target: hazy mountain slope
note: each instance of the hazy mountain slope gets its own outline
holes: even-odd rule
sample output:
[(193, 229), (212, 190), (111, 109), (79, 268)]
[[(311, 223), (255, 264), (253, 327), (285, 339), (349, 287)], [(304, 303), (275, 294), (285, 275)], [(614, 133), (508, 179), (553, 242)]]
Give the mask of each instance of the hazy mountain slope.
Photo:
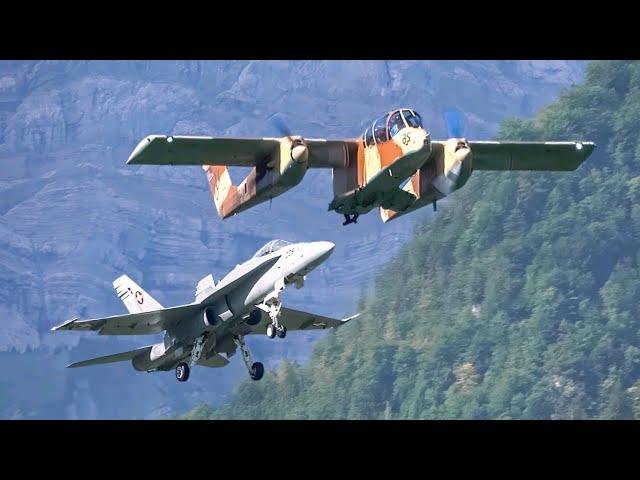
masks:
[(546, 138), (595, 140), (599, 145), (592, 157), (574, 173), (504, 173), (476, 172), (462, 191), (455, 193), (433, 222), (422, 222), (412, 240), (377, 275), (375, 293), (365, 298), (363, 316), (317, 343), (309, 362), (301, 367), (289, 362), (266, 374), (263, 382), (244, 382), (229, 405), (214, 411), (203, 406), (188, 415), (192, 418), (640, 418), (640, 362), (638, 308), (640, 297), (640, 206), (640, 62), (600, 62), (588, 66), (585, 83), (562, 95), (558, 102), (541, 111), (534, 121), (513, 120), (502, 124), (502, 138), (538, 139)]
[[(97, 316), (125, 311), (111, 289), (111, 281), (125, 271), (166, 305), (191, 300), (196, 282), (211, 271), (218, 278), (272, 237), (294, 240), (332, 239), (338, 246), (331, 260), (311, 276), (305, 289), (285, 294), (290, 305), (338, 315), (352, 312), (354, 300), (378, 267), (410, 237), (413, 222), (426, 211), (383, 226), (375, 214), (361, 220), (356, 228), (342, 229), (340, 217), (326, 212), (331, 192), (329, 172), (311, 172), (300, 186), (278, 199), (222, 223), (217, 217), (201, 170), (194, 168), (127, 167), (123, 164), (136, 143), (149, 133), (232, 135), (275, 135), (276, 131), (266, 120), (279, 111), (294, 130), (309, 136), (355, 136), (384, 111), (402, 104), (416, 107), (437, 137), (445, 133), (441, 112), (444, 106), (457, 105), (467, 113), (469, 136), (493, 134), (499, 120), (509, 115), (526, 114), (550, 101), (562, 87), (580, 80), (583, 66), (575, 62), (151, 62), (48, 62), (0, 62), (0, 281), (11, 287), (0, 290), (0, 351), (0, 366), (9, 371), (26, 348), (39, 351), (31, 371), (42, 370), (60, 381), (56, 390), (63, 393), (43, 409), (27, 407), (24, 398), (44, 395), (35, 377), (14, 371), (21, 394), (7, 394), (3, 416), (76, 415), (82, 417), (144, 415), (162, 409), (177, 410), (199, 399), (220, 400), (228, 390), (229, 383), (244, 374), (241, 363), (222, 370), (203, 370), (178, 391), (171, 376), (133, 373), (127, 364), (60, 373), (57, 361), (41, 361), (58, 346), (74, 359), (93, 355), (91, 350), (114, 351), (157, 341), (145, 338), (124, 341), (93, 338), (80, 352), (77, 334), (51, 334), (48, 327), (72, 316)], [(282, 357), (304, 360), (315, 335), (298, 335), (278, 344), (252, 338), (256, 356), (270, 363)], [(106, 401), (98, 390), (106, 385), (122, 394), (118, 401)], [(111, 383), (112, 375), (121, 375), (121, 382)]]

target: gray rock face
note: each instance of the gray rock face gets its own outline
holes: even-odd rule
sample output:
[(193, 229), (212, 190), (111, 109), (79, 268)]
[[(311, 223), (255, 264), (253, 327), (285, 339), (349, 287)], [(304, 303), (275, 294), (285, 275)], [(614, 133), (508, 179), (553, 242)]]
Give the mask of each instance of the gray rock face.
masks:
[[(20, 386), (0, 386), (2, 417), (147, 417), (183, 409), (197, 402), (221, 400), (242, 372), (241, 364), (214, 371), (200, 369), (179, 392), (171, 375), (147, 375), (133, 372), (128, 364), (69, 371), (61, 369), (66, 359), (86, 357), (152, 343), (150, 338), (118, 340), (48, 332), (51, 326), (73, 316), (89, 317), (124, 313), (110, 281), (126, 272), (165, 305), (191, 301), (197, 281), (210, 272), (218, 279), (273, 237), (294, 241), (329, 240), (338, 244), (332, 258), (309, 276), (305, 289), (286, 291), (284, 298), (289, 305), (336, 316), (353, 313), (375, 270), (411, 236), (414, 219), (432, 213), (422, 210), (384, 226), (375, 211), (347, 229), (341, 226), (342, 217), (325, 211), (331, 198), (331, 172), (310, 171), (302, 184), (279, 198), (223, 222), (217, 218), (201, 168), (125, 166), (128, 155), (142, 137), (151, 133), (244, 136), (278, 135), (268, 118), (278, 112), (296, 133), (311, 137), (355, 137), (380, 114), (397, 106), (410, 106), (418, 110), (435, 138), (446, 136), (442, 110), (455, 105), (465, 113), (465, 134), (472, 139), (492, 135), (503, 117), (528, 115), (552, 100), (561, 88), (582, 80), (583, 62), (545, 61), (240, 61), (124, 61), (120, 62), (0, 61), (0, 283), (0, 362), (28, 364), (57, 382), (50, 401), (34, 407), (25, 397), (46, 395), (32, 376), (15, 376)], [(291, 335), (284, 343), (251, 338), (256, 356), (272, 364), (284, 356), (303, 361), (318, 334)], [(233, 172), (239, 182), (245, 172)]]

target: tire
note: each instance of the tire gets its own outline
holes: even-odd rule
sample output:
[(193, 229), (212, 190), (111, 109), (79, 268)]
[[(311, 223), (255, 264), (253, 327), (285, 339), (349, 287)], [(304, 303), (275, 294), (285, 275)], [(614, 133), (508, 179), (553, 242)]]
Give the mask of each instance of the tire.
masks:
[(285, 326), (283, 325), (280, 329), (276, 331), (276, 334), (279, 338), (284, 339), (286, 336), (287, 330)]
[(190, 373), (190, 369), (188, 364), (183, 362), (180, 362), (176, 367), (176, 379), (180, 382), (185, 382), (188, 380)]
[(264, 367), (262, 363), (260, 362), (257, 362), (253, 363), (252, 368), (250, 374), (251, 379), (257, 381), (261, 379), (263, 377), (264, 373)]
[(274, 325), (273, 324), (269, 324), (266, 329), (266, 335), (271, 339), (275, 337), (276, 333), (276, 329)]

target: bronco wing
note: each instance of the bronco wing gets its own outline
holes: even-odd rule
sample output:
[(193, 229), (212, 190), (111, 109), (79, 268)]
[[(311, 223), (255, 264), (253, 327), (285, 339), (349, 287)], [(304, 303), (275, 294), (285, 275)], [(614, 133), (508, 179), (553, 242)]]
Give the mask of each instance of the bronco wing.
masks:
[(247, 167), (256, 166), (270, 156), (274, 149), (279, 147), (279, 141), (274, 138), (221, 138), (198, 136), (176, 136), (150, 135), (141, 141), (134, 150), (127, 161), (128, 164), (162, 165), (221, 165)]
[(511, 142), (489, 141), (471, 141), (469, 145), (473, 155), (473, 170), (506, 170), (571, 171), (577, 169), (582, 163), (593, 151), (596, 145), (592, 142)]
[[(309, 313), (284, 307), (282, 307), (279, 322), (289, 330), (306, 330), (332, 328), (340, 326), (359, 316), (359, 314), (343, 319), (336, 319), (329, 317)], [(269, 315), (265, 312), (261, 310), (261, 320), (255, 325), (251, 327), (250, 333), (264, 333), (270, 321)]]
[[(252, 167), (267, 163), (268, 159), (280, 146), (280, 138), (240, 138), (193, 136), (179, 136), (149, 135), (138, 144), (128, 159), (127, 164), (160, 165), (211, 165), (245, 167)], [(347, 167), (349, 155), (354, 155), (357, 148), (356, 141), (344, 140), (307, 139), (305, 143), (309, 150), (308, 167), (320, 168)]]
[(99, 335), (143, 335), (159, 333), (172, 327), (184, 318), (190, 317), (200, 312), (204, 308), (199, 304), (189, 304), (160, 310), (85, 320), (72, 319), (52, 328), (51, 331), (64, 330), (87, 331), (97, 331)]

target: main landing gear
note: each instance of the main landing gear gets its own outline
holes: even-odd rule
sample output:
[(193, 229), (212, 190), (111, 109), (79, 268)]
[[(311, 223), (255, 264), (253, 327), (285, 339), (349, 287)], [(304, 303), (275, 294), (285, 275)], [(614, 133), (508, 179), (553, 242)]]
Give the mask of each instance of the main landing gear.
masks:
[(247, 368), (249, 374), (252, 380), (259, 380), (263, 377), (264, 371), (264, 367), (262, 363), (258, 362), (253, 362), (250, 352), (244, 340), (243, 336), (240, 335), (233, 338), (235, 344), (241, 349), (244, 361)]
[(190, 373), (190, 367), (196, 364), (200, 358), (203, 352), (204, 344), (205, 340), (206, 340), (204, 335), (197, 338), (192, 348), (188, 363), (184, 362), (180, 362), (176, 367), (176, 379), (180, 382), (185, 382), (188, 380)]
[(266, 335), (270, 338), (274, 338), (276, 335), (280, 338), (285, 338), (287, 330), (285, 326), (280, 324), (279, 319), (281, 309), (282, 305), (277, 294), (265, 300), (264, 305), (266, 310), (272, 322), (266, 327)]
[(345, 220), (345, 222), (343, 222), (343, 226), (345, 226), (352, 223), (356, 223), (357, 225), (357, 220), (359, 216), (359, 214), (355, 214), (351, 215), (347, 214), (344, 214)]
[(176, 377), (179, 382), (185, 382), (188, 380), (190, 372), (190, 368), (188, 364), (184, 362), (180, 362), (176, 367)]

